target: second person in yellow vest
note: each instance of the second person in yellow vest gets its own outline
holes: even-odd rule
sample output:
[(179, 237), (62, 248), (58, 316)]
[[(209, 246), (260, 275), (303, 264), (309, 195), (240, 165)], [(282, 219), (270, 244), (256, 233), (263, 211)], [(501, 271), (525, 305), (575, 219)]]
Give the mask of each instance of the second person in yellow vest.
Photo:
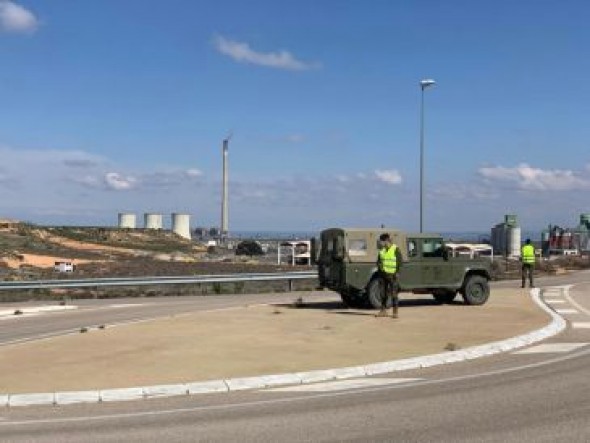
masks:
[(521, 249), (521, 254), (522, 268), (521, 272), (522, 282), (522, 288), (525, 288), (526, 284), (526, 278), (528, 274), (529, 285), (532, 289), (534, 286), (533, 281), (533, 277), (535, 262), (535, 251), (534, 247), (531, 243), (531, 239), (527, 239), (525, 243)]

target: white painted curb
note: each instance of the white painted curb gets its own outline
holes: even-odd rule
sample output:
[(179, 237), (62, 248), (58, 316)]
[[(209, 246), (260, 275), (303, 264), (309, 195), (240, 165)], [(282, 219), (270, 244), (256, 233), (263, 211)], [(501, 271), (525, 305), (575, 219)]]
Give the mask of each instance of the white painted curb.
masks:
[(143, 390), (143, 394), (145, 398), (166, 397), (174, 396), (187, 395), (188, 393), (188, 386), (185, 384), (177, 384), (173, 385), (160, 385), (144, 387)]
[(199, 382), (191, 383), (187, 385), (189, 395), (198, 394), (206, 394), (213, 393), (228, 392), (229, 390), (227, 383), (223, 380), (212, 380), (214, 381)]
[(144, 395), (144, 390), (140, 387), (133, 387), (131, 388), (124, 388), (103, 390), (99, 391), (100, 395), (100, 400), (104, 402), (121, 401), (126, 401), (142, 399)]
[(259, 389), (277, 386), (286, 385), (301, 384), (302, 382), (301, 378), (296, 374), (281, 374), (261, 376), (253, 377), (228, 379), (224, 381), (227, 384), (229, 391), (237, 391), (244, 390)]
[(54, 403), (55, 395), (52, 393), (32, 393), (30, 394), (20, 394), (10, 395), (8, 400), (9, 406), (20, 406), (43, 405), (53, 405)]
[(547, 326), (526, 334), (503, 340), (459, 350), (386, 362), (380, 362), (366, 365), (314, 371), (228, 379), (184, 384), (137, 387), (91, 391), (0, 395), (0, 406), (61, 405), (69, 404), (136, 400), (144, 398), (166, 397), (261, 389), (285, 385), (294, 385), (362, 377), (463, 361), (508, 351), (535, 343), (557, 334), (566, 328), (566, 321), (556, 312), (542, 302), (539, 289), (534, 288), (530, 293), (533, 300), (539, 307), (550, 315), (552, 320)]
[(63, 405), (79, 403), (95, 403), (100, 401), (100, 395), (99, 391), (68, 391), (66, 392), (60, 392), (55, 394), (55, 404), (59, 405)]

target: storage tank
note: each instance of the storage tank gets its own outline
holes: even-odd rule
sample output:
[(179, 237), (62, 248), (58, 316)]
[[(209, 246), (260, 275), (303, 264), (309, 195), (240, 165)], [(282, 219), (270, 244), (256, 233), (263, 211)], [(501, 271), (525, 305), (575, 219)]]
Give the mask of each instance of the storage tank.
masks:
[(144, 228), (147, 229), (161, 230), (163, 227), (162, 219), (162, 215), (161, 214), (151, 213), (145, 213), (144, 216)]
[(191, 239), (190, 228), (190, 215), (186, 214), (173, 213), (171, 214), (172, 222), (172, 231), (178, 235), (187, 239)]
[(507, 249), (506, 254), (509, 256), (520, 256), (521, 242), (521, 227), (507, 227), (507, 234), (506, 241)]
[(505, 251), (505, 247), (504, 226), (503, 224), (499, 224), (491, 228), (491, 244), (496, 254), (503, 255)]
[(118, 227), (120, 228), (131, 229), (135, 229), (136, 227), (136, 215), (133, 213), (119, 213), (118, 216)]

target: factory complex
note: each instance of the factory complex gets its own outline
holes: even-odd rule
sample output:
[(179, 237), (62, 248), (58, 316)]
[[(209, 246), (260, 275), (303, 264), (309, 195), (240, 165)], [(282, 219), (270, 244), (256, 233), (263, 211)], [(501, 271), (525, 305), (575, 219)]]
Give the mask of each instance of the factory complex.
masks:
[[(541, 232), (541, 239), (537, 249), (542, 257), (590, 254), (590, 213), (582, 213), (580, 217), (578, 226), (571, 228), (564, 228), (554, 225), (550, 225)], [(507, 257), (520, 257), (520, 250), (523, 240), (521, 227), (518, 225), (517, 216), (512, 214), (505, 215), (504, 222), (495, 225), (491, 230), (491, 237), (490, 242), (495, 254)]]

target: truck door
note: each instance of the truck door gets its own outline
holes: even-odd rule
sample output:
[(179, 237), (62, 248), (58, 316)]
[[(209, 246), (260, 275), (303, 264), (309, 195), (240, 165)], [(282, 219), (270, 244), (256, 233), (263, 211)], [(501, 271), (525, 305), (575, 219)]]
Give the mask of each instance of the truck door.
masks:
[(407, 260), (405, 260), (399, 270), (399, 283), (402, 290), (411, 290), (423, 286), (420, 284), (422, 276), (420, 253), (420, 246), (417, 239), (412, 238), (408, 238), (406, 243), (407, 249)]
[(447, 264), (443, 256), (444, 246), (442, 239), (438, 238), (426, 238), (421, 239), (422, 265), (422, 273), (421, 273), (423, 285), (427, 287), (439, 287), (449, 283), (450, 277)]

